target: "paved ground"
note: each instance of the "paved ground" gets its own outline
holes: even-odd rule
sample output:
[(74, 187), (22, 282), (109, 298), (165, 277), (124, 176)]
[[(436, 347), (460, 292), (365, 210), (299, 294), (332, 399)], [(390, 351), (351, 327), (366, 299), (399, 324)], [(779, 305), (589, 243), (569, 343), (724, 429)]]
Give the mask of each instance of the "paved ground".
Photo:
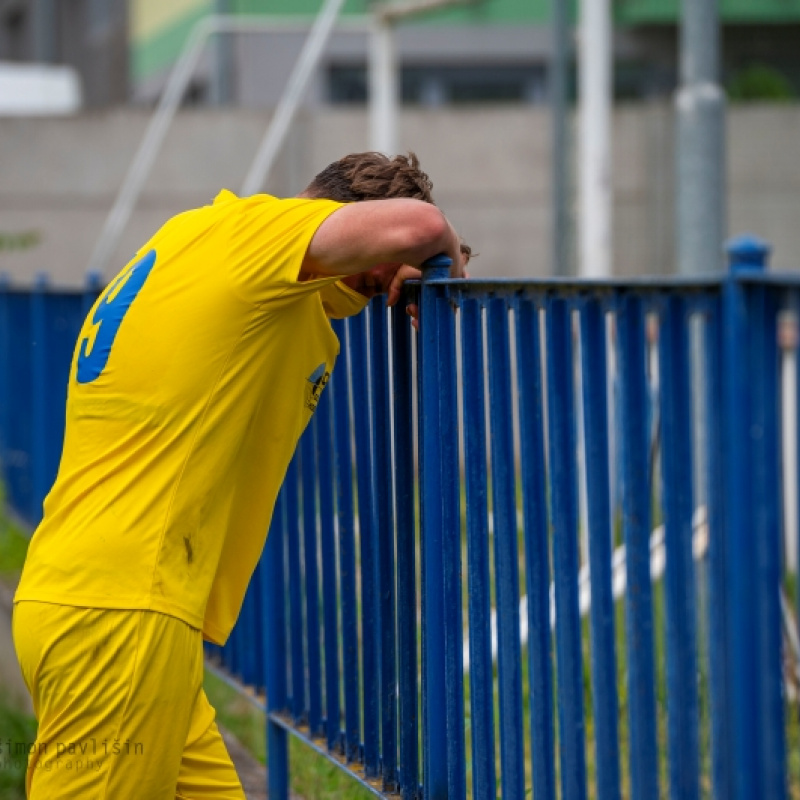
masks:
[(234, 763), (246, 794), (247, 800), (267, 800), (266, 781), (267, 777), (266, 768), (252, 756), (234, 736), (225, 730), (221, 729), (228, 751)]
[(17, 700), (22, 708), (28, 709), (28, 713), (32, 713), (32, 707), (29, 695), (25, 686), (17, 660), (12, 638), (11, 617), (13, 602), (14, 586), (0, 578), (0, 686), (7, 692), (11, 699)]

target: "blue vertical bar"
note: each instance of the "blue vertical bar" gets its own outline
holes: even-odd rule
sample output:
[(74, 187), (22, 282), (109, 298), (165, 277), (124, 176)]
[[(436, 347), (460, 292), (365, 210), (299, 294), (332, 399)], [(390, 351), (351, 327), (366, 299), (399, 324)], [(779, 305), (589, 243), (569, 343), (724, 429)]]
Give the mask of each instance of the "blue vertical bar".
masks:
[(780, 594), (781, 590), (781, 516), (779, 368), (777, 333), (778, 303), (776, 289), (766, 286), (745, 287), (750, 309), (750, 339), (753, 348), (750, 375), (752, 395), (752, 421), (749, 428), (752, 439), (751, 483), (753, 499), (756, 571), (751, 577), (756, 589), (757, 637), (756, 641), (759, 705), (757, 746), (761, 748), (760, 796), (781, 800), (787, 795), (785, 725)]
[(11, 329), (9, 309), (9, 283), (8, 276), (4, 273), (0, 273), (0, 467), (2, 471), (1, 478), (3, 482), (6, 502), (10, 501), (8, 486), (8, 477), (7, 466), (9, 454), (10, 399), (12, 378), (10, 352), (10, 335)]
[(684, 301), (678, 294), (671, 294), (664, 300), (659, 337), (659, 360), (663, 441), (661, 448), (666, 561), (665, 575), (669, 777), (670, 796), (675, 800), (693, 800), (699, 797), (699, 743), (695, 581), (692, 552), (693, 536), (692, 460), (690, 375), (687, 318)]
[(718, 295), (711, 298), (704, 328), (704, 397), (706, 426), (702, 433), (702, 449), (707, 479), (707, 515), (709, 536), (708, 573), (709, 686), (712, 766), (714, 797), (722, 800), (733, 797), (732, 774), (733, 770), (731, 746), (731, 704), (728, 654), (726, 568), (726, 547), (727, 529), (724, 523), (722, 436), (720, 411), (723, 407), (721, 364), (722, 358), (721, 299)]
[(312, 736), (322, 732), (322, 677), (320, 643), (319, 598), (318, 557), (316, 498), (316, 469), (313, 434), (313, 428), (308, 427), (301, 438), (300, 443), (304, 547), (305, 586), (306, 590), (306, 641), (308, 664), (308, 681), (309, 691), (308, 724)]
[(239, 645), (239, 673), (244, 684), (249, 685), (255, 685), (256, 679), (256, 651), (255, 630), (257, 618), (255, 604), (255, 584), (257, 579), (254, 575), (248, 586), (236, 626), (236, 635)]
[[(469, 680), (471, 711), (473, 798), (490, 797), (496, 795), (496, 778), (493, 698), (493, 669), (491, 643), (491, 586), (488, 517), (487, 453), (484, 390), (485, 365), (480, 302), (475, 299), (463, 299), (461, 305), (461, 323), (463, 394), (464, 455), (466, 490), (468, 575), (469, 647), (470, 663)], [(546, 636), (549, 641), (549, 619)], [(539, 796), (534, 783), (534, 795)]]
[(336, 560), (336, 547), (334, 525), (334, 464), (332, 450), (331, 409), (330, 389), (322, 394), (315, 415), (315, 428), (318, 465), (320, 478), (319, 485), (321, 551), (323, 590), (325, 667), (326, 726), (328, 748), (332, 749), (339, 743), (341, 730), (340, 719), (339, 648)]
[(734, 776), (734, 797), (738, 800), (755, 800), (760, 797), (761, 749), (758, 745), (759, 703), (757, 656), (755, 644), (758, 639), (758, 625), (756, 582), (752, 578), (757, 550), (751, 487), (751, 433), (748, 429), (752, 422), (750, 386), (755, 377), (750, 374), (751, 329), (745, 287), (730, 277), (723, 286), (723, 401), (723, 438), (725, 473), (725, 508), (729, 619), (728, 628), (730, 648), (729, 656)]
[(556, 620), (557, 689), (559, 712), (560, 754), (562, 798), (586, 798), (585, 728), (583, 708), (583, 686), (580, 619), (578, 600), (578, 513), (572, 334), (571, 315), (566, 300), (555, 297), (548, 300), (546, 323), (548, 353), (547, 362), (550, 478)]
[(377, 536), (374, 500), (372, 489), (372, 469), (369, 376), (371, 374), (367, 338), (367, 315), (363, 313), (348, 320), (351, 343), (351, 368), (354, 406), (358, 421), (355, 427), (356, 461), (360, 542), (361, 550), (363, 707), (363, 727), (365, 772), (368, 777), (378, 777), (380, 768), (379, 687), (380, 670), (379, 633)]
[(392, 498), (393, 474), (391, 452), (391, 430), (389, 370), (389, 343), (387, 314), (383, 297), (379, 296), (372, 301), (370, 317), (371, 329), (371, 351), (374, 355), (371, 364), (372, 407), (373, 413), (372, 440), (373, 453), (372, 470), (372, 490), (375, 502), (379, 589), (381, 717), (381, 754), (383, 785), (384, 791), (397, 791), (397, 694), (395, 608), (394, 529), (394, 512)]
[(94, 271), (90, 271), (87, 275), (86, 287), (82, 296), (82, 304), (81, 308), (83, 317), (87, 316), (90, 310), (96, 301), (103, 288), (103, 279), (101, 273)]
[(306, 720), (303, 607), (303, 580), (301, 562), (301, 541), (299, 528), (298, 465), (297, 452), (289, 465), (283, 486), (285, 509), (285, 533), (288, 556), (289, 595), (290, 599), (290, 633), (292, 690), (291, 710), (295, 723)]
[(459, 800), (466, 797), (466, 775), (463, 678), (463, 635), (459, 458), (455, 326), (455, 316), (452, 301), (446, 293), (437, 298), (438, 312), (439, 428), (441, 455), (441, 485), (444, 613), (446, 711), (447, 717), (448, 781), (448, 800)]
[(608, 433), (606, 336), (604, 311), (600, 299), (585, 300), (581, 310), (581, 354), (589, 550), (591, 585), (591, 657), (597, 785), (597, 800), (620, 800), (617, 675), (615, 623), (611, 568), (612, 554)]
[(521, 659), (519, 627), (518, 537), (517, 532), (511, 396), (511, 370), (507, 305), (504, 299), (495, 297), (487, 300), (487, 318), (489, 353), (490, 416), (491, 434), (491, 471), (494, 529), (495, 567), (498, 643), (498, 669), (502, 797), (506, 800), (521, 800), (525, 797), (522, 715)]
[(422, 288), (420, 308), (421, 380), (420, 426), (421, 444), (420, 450), (422, 529), (422, 576), (423, 594), (422, 617), (423, 665), (423, 718), (424, 788), (425, 800), (445, 800), (448, 796), (448, 759), (446, 713), (444, 625), (443, 558), (442, 537), (443, 533), (441, 471), (442, 458), (439, 425), (439, 374), (438, 361), (439, 309), (435, 279), (447, 276), (447, 270), (425, 272)]
[(262, 613), (264, 606), (264, 594), (265, 590), (264, 581), (265, 568), (261, 559), (255, 569), (251, 582), (250, 590), (253, 595), (253, 607), (252, 632), (253, 642), (252, 647), (254, 652), (253, 659), (253, 671), (252, 684), (257, 694), (265, 691), (265, 676), (264, 647), (265, 627), (263, 622)]
[(529, 638), (528, 645), (531, 721), (533, 796), (545, 800), (556, 800), (552, 655), (551, 650), (549, 541), (547, 514), (545, 440), (541, 356), (541, 341), (537, 306), (530, 300), (521, 300), (517, 308), (517, 353), (523, 354), (518, 371), (521, 472), (525, 534), (525, 561)]
[(48, 343), (46, 310), (48, 279), (45, 274), (39, 272), (31, 297), (31, 331), (32, 337), (31, 360), (31, 380), (32, 447), (31, 454), (32, 494), (32, 506), (29, 512), (32, 520), (37, 523), (42, 518), (42, 504), (49, 488), (47, 484), (47, 411), (48, 383), (47, 362), (49, 342)]
[(348, 378), (350, 373), (350, 347), (346, 323), (335, 319), (332, 323), (341, 344), (338, 366), (333, 375), (331, 389), (334, 405), (334, 433), (336, 474), (337, 510), (340, 569), (345, 719), (345, 740), (346, 757), (349, 762), (358, 757), (360, 745), (359, 670), (358, 656), (359, 652), (356, 589), (356, 567), (352, 452)]
[(288, 732), (272, 720), (271, 714), (286, 713), (288, 704), (287, 691), (287, 672), (286, 611), (285, 604), (286, 590), (284, 578), (285, 502), (285, 490), (281, 490), (273, 516), (261, 564), (265, 578), (263, 599), (264, 603), (264, 650), (263, 657), (267, 697), (267, 739), (269, 768), (268, 775), (268, 785), (269, 797), (273, 800), (288, 800), (289, 792), (288, 770), (289, 766), (288, 741)]
[(658, 770), (656, 740), (655, 676), (654, 672), (652, 592), (650, 578), (650, 488), (648, 458), (648, 398), (645, 372), (644, 317), (641, 297), (630, 291), (619, 296), (617, 317), (618, 335), (620, 392), (622, 410), (623, 492), (623, 525), (626, 553), (626, 633), (628, 680), (631, 800), (650, 800), (658, 795)]
[[(795, 352), (795, 411), (798, 422), (796, 426), (796, 440), (795, 444), (798, 462), (796, 468), (796, 475), (798, 482), (796, 488), (797, 493), (800, 498), (800, 348), (796, 347)], [(800, 293), (796, 289), (792, 294), (792, 305), (795, 315), (795, 324), (800, 330)], [(797, 619), (800, 620), (800, 586), (795, 590), (796, 600), (796, 611)], [(796, 550), (800, 558), (800, 526), (795, 533), (797, 540), (795, 544)], [(797, 567), (796, 580), (800, 581), (800, 563)], [(792, 531), (786, 531), (787, 536), (791, 535)]]
[(399, 735), (400, 754), (399, 769), (400, 792), (403, 800), (414, 800), (418, 797), (419, 767), (417, 653), (414, 491), (414, 455), (412, 409), (412, 387), (411, 324), (401, 305), (392, 309), (392, 323), (394, 370), (393, 393), (395, 424), (394, 435), (397, 544), (397, 617), (398, 639)]
[(31, 347), (33, 337), (31, 325), (31, 302), (28, 293), (12, 292), (7, 298), (10, 342), (9, 357), (9, 371), (13, 387), (8, 396), (8, 411), (9, 427), (7, 431), (7, 446), (9, 450), (9, 459), (6, 465), (7, 490), (10, 504), (30, 525), (35, 525), (39, 519), (31, 514), (34, 502), (31, 462), (33, 437), (32, 428), (32, 413), (33, 401), (31, 395), (33, 384), (32, 372), (33, 362)]

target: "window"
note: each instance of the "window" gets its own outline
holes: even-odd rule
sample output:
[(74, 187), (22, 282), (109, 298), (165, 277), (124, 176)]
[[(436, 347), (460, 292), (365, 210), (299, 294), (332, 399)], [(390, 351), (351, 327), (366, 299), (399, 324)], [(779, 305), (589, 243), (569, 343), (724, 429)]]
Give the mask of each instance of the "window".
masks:
[[(463, 66), (415, 65), (401, 67), (401, 97), (403, 103), (433, 107), (449, 104), (501, 103), (532, 103), (545, 102), (546, 96), (545, 65), (475, 65)], [(368, 80), (365, 65), (332, 65), (328, 73), (328, 98), (333, 104), (363, 103), (367, 102)]]

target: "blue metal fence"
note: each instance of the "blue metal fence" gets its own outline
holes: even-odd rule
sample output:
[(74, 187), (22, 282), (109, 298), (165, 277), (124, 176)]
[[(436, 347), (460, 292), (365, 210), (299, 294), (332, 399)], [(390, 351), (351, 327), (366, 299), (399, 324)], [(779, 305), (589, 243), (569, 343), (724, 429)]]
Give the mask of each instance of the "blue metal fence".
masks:
[[(797, 690), (791, 687), (792, 654), (782, 635), (783, 539), (799, 532), (784, 529), (781, 475), (798, 469), (783, 457), (781, 354), (777, 332), (786, 312), (800, 308), (800, 278), (763, 272), (766, 251), (754, 242), (740, 242), (731, 254), (735, 269), (726, 278), (652, 282), (452, 281), (432, 269), (420, 287), (421, 331), (415, 334), (401, 307), (387, 312), (378, 299), (361, 316), (333, 324), (343, 346), (337, 368), (295, 455), (280, 493), (265, 551), (227, 646), (209, 649), (210, 658), (234, 680), (253, 687), (267, 711), (270, 797), (287, 797), (290, 778), (288, 735), (297, 736), (379, 796), (396, 793), (405, 798), (589, 798), (780, 798), (800, 796)], [(31, 294), (0, 288), (0, 443), (9, 501), (33, 523), (56, 469), (68, 364), (87, 296), (50, 293), (40, 284)]]

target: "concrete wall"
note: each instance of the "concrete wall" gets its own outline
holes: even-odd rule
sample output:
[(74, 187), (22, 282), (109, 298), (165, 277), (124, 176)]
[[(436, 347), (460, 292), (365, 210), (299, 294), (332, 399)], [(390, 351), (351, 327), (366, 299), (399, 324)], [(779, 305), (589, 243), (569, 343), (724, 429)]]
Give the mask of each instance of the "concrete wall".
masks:
[[(30, 283), (37, 271), (47, 271), (58, 285), (80, 285), (97, 236), (149, 118), (144, 111), (123, 110), (64, 119), (0, 120), (0, 268), (21, 283)], [(400, 138), (402, 147), (416, 150), (434, 182), (436, 199), (480, 255), (473, 265), (474, 276), (547, 276), (549, 269), (550, 123), (545, 109), (523, 107), (488, 110), (405, 111)], [(221, 186), (238, 190), (270, 116), (256, 111), (184, 111), (172, 129), (114, 259), (120, 267), (167, 218), (181, 210), (210, 202)], [(659, 274), (673, 271), (673, 116), (668, 105), (619, 108), (614, 120), (614, 268), (617, 275)], [(729, 227), (732, 232), (752, 231), (773, 241), (776, 265), (800, 267), (800, 107), (736, 108), (729, 115)], [(277, 195), (295, 194), (323, 166), (346, 153), (367, 148), (367, 124), (364, 110), (326, 111), (300, 116), (267, 188)]]

